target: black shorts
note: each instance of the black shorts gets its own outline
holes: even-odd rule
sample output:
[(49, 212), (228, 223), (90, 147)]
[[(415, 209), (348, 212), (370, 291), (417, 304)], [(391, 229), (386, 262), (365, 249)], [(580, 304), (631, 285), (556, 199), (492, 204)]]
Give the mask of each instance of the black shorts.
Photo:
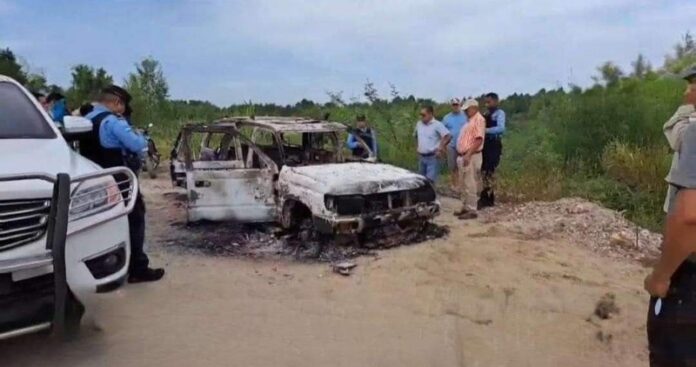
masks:
[(661, 309), (657, 316), (655, 312), (656, 298), (651, 298), (648, 313), (647, 328), (650, 356), (650, 367), (657, 367), (668, 366), (672, 367), (683, 366), (696, 366), (696, 264), (688, 261), (681, 265), (673, 277), (667, 297), (663, 299)]
[(500, 137), (486, 136), (482, 153), (482, 171), (491, 173), (495, 171), (499, 164), (502, 153), (502, 142)]

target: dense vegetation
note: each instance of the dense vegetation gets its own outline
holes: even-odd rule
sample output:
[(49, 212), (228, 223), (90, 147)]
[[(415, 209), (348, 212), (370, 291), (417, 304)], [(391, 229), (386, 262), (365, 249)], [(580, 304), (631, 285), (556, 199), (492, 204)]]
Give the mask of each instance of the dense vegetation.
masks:
[[(649, 228), (659, 229), (662, 219), (661, 209), (666, 189), (664, 177), (669, 167), (670, 154), (661, 129), (663, 123), (680, 103), (685, 85), (675, 75), (696, 62), (696, 44), (688, 33), (666, 59), (664, 65), (656, 70), (640, 55), (632, 65), (632, 71), (627, 75), (615, 64), (608, 62), (599, 67), (595, 85), (585, 90), (575, 86), (553, 90), (542, 90), (535, 94), (514, 94), (503, 100), (503, 108), (508, 112), (510, 129), (505, 138), (504, 156), (500, 174), (501, 191), (508, 200), (551, 200), (566, 196), (582, 196), (627, 213), (628, 217)], [(341, 93), (328, 93), (330, 102), (318, 103), (304, 99), (294, 105), (257, 104), (251, 103), (220, 107), (205, 101), (169, 100), (167, 81), (159, 63), (150, 57), (139, 63), (123, 83), (134, 96), (135, 123), (154, 122), (157, 126), (153, 132), (162, 152), (168, 149), (181, 124), (193, 121), (210, 121), (219, 117), (235, 115), (287, 115), (321, 117), (328, 113), (333, 120), (351, 123), (357, 114), (365, 114), (379, 134), (380, 158), (387, 162), (410, 168), (415, 168), (416, 157), (412, 134), (419, 107), (423, 104), (435, 104), (437, 116), (443, 116), (449, 109), (448, 105), (412, 96), (402, 96), (393, 86), (387, 96), (381, 96), (370, 81), (365, 84), (364, 100), (343, 101)], [(67, 96), (69, 105), (73, 107), (90, 100), (101, 87), (114, 81), (105, 69), (82, 65), (72, 67), (72, 84), (66, 88), (47, 84), (45, 76), (28, 72), (10, 49), (0, 50), (0, 74), (12, 76), (34, 91), (61, 91)]]

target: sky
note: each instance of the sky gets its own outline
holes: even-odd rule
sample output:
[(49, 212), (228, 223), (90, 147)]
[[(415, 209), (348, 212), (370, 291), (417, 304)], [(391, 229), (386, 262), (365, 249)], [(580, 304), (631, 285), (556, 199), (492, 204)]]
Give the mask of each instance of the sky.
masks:
[(344, 99), (361, 98), (365, 81), (372, 81), (384, 97), (392, 83), (401, 94), (442, 100), (494, 91), (504, 95), (575, 84), (588, 87), (598, 65), (610, 59), (626, 69), (640, 52), (655, 65), (661, 65), (665, 56), (686, 31), (695, 31), (696, 0), (529, 0), (483, 1), (463, 0), (243, 0), (233, 1), (211, 0), (0, 0), (0, 47), (10, 47), (28, 63), (31, 71), (43, 73), (51, 84), (70, 85), (70, 67), (82, 63), (105, 68), (120, 82), (134, 69), (134, 63), (150, 55), (161, 62), (169, 84), (171, 98), (209, 100), (221, 106), (248, 101), (288, 104), (306, 98), (326, 102), (328, 92), (342, 92)]

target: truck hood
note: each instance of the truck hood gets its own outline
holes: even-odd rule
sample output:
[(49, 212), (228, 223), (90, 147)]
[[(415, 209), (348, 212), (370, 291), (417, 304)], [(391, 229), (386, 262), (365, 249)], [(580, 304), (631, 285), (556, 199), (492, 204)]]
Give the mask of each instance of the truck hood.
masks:
[(369, 194), (414, 189), (428, 184), (426, 178), (422, 176), (401, 168), (386, 164), (368, 163), (354, 162), (356, 163), (329, 164), (295, 167), (283, 167), (279, 178), (287, 181), (324, 194), (342, 195), (357, 194)]
[[(72, 177), (96, 171), (100, 169), (98, 165), (81, 156), (68, 147), (64, 139), (16, 139), (0, 140), (0, 174), (44, 173), (53, 176), (59, 173), (67, 173)], [(30, 198), (50, 196), (50, 184), (41, 181), (25, 181), (21, 182), (10, 182), (0, 183), (0, 200), (5, 200), (11, 198)]]

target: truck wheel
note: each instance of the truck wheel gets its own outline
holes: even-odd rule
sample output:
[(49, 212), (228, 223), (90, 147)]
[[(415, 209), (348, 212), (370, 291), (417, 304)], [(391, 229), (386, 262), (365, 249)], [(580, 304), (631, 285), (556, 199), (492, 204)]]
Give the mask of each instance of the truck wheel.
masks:
[(293, 230), (299, 228), (301, 224), (308, 220), (311, 224), (311, 213), (309, 209), (303, 204), (297, 201), (293, 200), (287, 200), (284, 204), (282, 209), (281, 218), (280, 222), (282, 227), (287, 230)]
[(155, 165), (151, 157), (147, 156), (145, 159), (145, 169), (147, 172), (149, 177), (153, 179), (155, 179), (157, 176)]

